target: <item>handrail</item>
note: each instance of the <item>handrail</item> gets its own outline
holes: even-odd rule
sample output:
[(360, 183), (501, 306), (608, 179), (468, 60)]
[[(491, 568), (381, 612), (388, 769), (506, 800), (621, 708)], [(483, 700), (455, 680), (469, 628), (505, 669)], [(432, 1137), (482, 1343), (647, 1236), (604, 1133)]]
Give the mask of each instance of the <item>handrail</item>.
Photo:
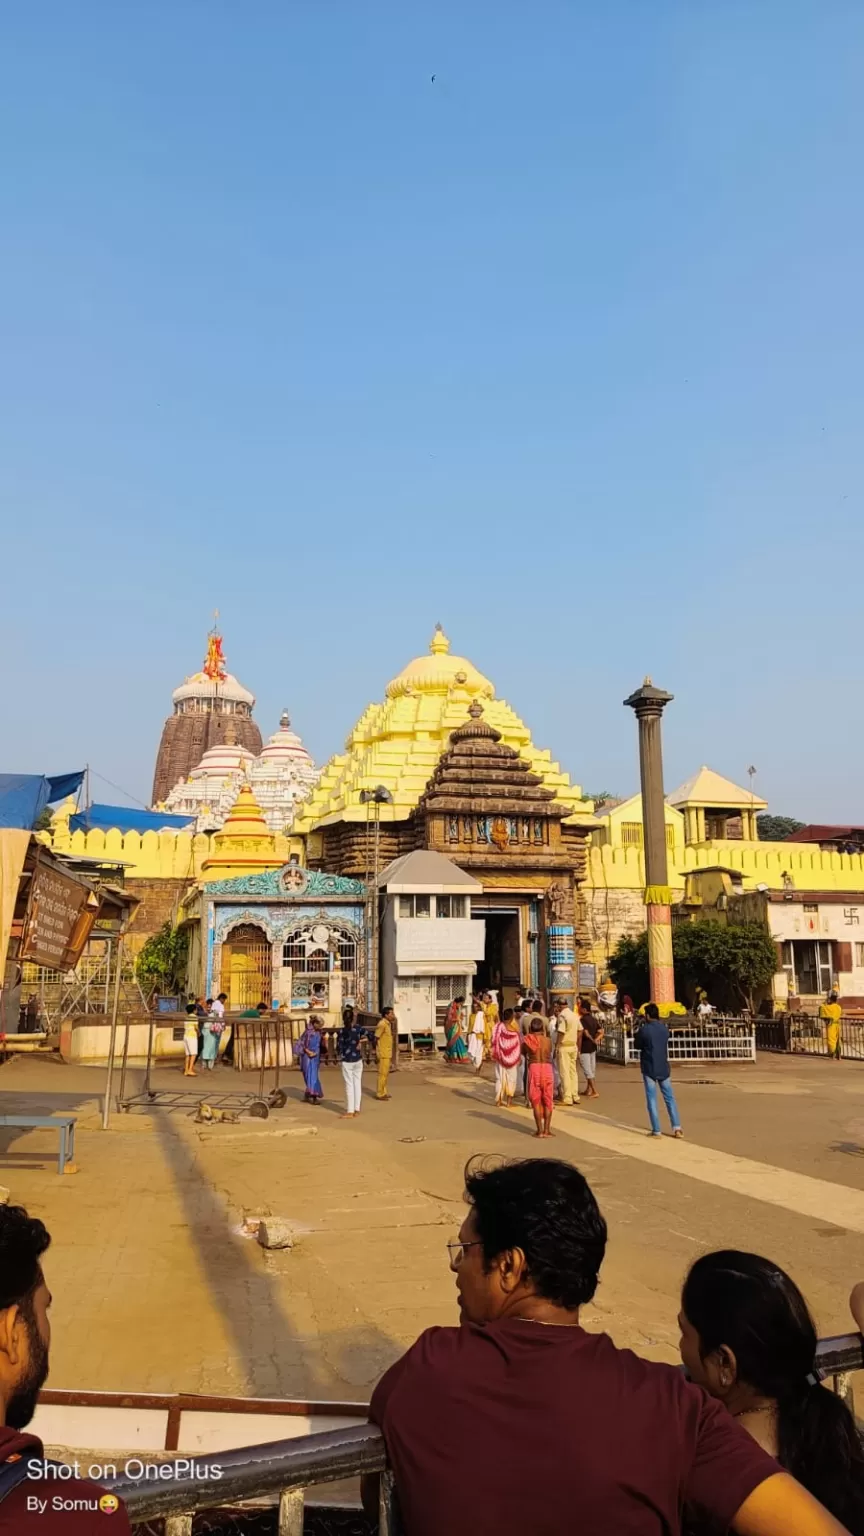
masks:
[[(159, 1463), (153, 1463), (154, 1475), (146, 1480), (123, 1475), (105, 1484), (124, 1501), (131, 1519), (135, 1521), (216, 1506), (225, 1506), (267, 1495), (369, 1473), (378, 1473), (386, 1470), (386, 1451), (382, 1434), (376, 1426), (367, 1424), (205, 1455), (183, 1458), (194, 1462), (195, 1476), (155, 1481)], [(126, 1464), (139, 1460), (130, 1456)]]
[(830, 1337), (820, 1340), (817, 1345), (816, 1356), (816, 1363), (820, 1376), (837, 1376), (844, 1373), (859, 1371), (864, 1367), (864, 1337), (858, 1332)]
[[(174, 1462), (151, 1463), (151, 1477), (121, 1476), (105, 1484), (123, 1500), (133, 1523), (161, 1516), (167, 1518), (166, 1536), (191, 1532), (191, 1512), (207, 1508), (228, 1507), (268, 1495), (277, 1495), (286, 1514), (279, 1531), (302, 1532), (303, 1490), (309, 1486), (361, 1475), (387, 1472), (386, 1447), (380, 1430), (370, 1423), (202, 1456), (177, 1457), (192, 1462), (194, 1475), (159, 1480), (159, 1466), (174, 1468)], [(827, 1337), (817, 1344), (816, 1365), (820, 1377), (832, 1377), (834, 1390), (853, 1408), (849, 1374), (864, 1368), (864, 1337), (858, 1333)], [(391, 1478), (383, 1479), (381, 1529), (395, 1530)], [(135, 1461), (143, 1468), (144, 1462), (130, 1456), (127, 1466)]]

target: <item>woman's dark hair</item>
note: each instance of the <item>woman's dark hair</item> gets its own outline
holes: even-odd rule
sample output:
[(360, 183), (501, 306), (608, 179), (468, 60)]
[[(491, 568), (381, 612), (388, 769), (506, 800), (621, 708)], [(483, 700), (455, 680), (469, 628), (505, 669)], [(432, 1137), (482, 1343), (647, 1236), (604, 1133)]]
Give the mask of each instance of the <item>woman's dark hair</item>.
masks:
[(817, 1334), (803, 1296), (789, 1276), (775, 1264), (755, 1254), (726, 1249), (705, 1255), (694, 1263), (683, 1285), (682, 1310), (699, 1337), (702, 1359), (724, 1345), (736, 1355), (738, 1379), (777, 1404), (778, 1459), (854, 1536), (864, 1536), (864, 1455), (852, 1415), (841, 1399), (814, 1379)]
[(0, 1206), (0, 1311), (16, 1304), (29, 1316), (33, 1295), (42, 1278), (41, 1257), (49, 1246), (51, 1239), (42, 1221), (29, 1215), (22, 1206)]
[(474, 1220), (487, 1267), (507, 1249), (520, 1248), (525, 1255), (529, 1276), (538, 1295), (560, 1306), (573, 1310), (593, 1299), (606, 1246), (607, 1228), (585, 1176), (570, 1164), (552, 1159), (528, 1159), (488, 1167), (472, 1158), (465, 1170), (466, 1197), (473, 1209)]
[(514, 1012), (512, 1008), (505, 1008), (501, 1016), (501, 1022), (509, 1022), (514, 1016)]

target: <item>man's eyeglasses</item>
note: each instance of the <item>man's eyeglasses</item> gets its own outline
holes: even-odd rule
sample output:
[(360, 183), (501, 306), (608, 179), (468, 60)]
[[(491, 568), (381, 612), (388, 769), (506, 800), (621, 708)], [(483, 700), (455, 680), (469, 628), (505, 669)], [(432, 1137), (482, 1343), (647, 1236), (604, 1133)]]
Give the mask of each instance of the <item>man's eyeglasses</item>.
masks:
[(465, 1243), (458, 1241), (451, 1241), (447, 1243), (451, 1266), (456, 1268), (461, 1264), (466, 1250), (471, 1247), (479, 1245), (481, 1240), (473, 1240)]

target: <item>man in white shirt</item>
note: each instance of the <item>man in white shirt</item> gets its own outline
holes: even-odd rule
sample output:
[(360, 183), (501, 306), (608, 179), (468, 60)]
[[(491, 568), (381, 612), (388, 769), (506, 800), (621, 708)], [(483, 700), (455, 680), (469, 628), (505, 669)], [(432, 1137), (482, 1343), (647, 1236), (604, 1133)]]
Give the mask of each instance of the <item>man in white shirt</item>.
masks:
[(580, 1021), (571, 1008), (560, 999), (555, 1001), (554, 1012), (557, 1026), (556, 1041), (556, 1058), (561, 1081), (562, 1105), (579, 1104), (577, 1060), (579, 1045), (582, 1032)]
[(225, 1004), (227, 1001), (227, 996), (224, 992), (219, 994), (217, 998), (212, 1005), (212, 1013), (219, 1018), (220, 1021), (224, 1021), (225, 1011)]

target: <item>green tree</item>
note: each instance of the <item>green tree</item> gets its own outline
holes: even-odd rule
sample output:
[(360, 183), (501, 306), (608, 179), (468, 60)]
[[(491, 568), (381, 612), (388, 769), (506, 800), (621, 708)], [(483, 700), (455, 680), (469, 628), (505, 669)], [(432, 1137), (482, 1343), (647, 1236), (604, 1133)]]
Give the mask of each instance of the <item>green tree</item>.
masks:
[(650, 992), (647, 930), (635, 938), (625, 935), (619, 941), (609, 963), (609, 970), (621, 996), (629, 995), (637, 1006), (649, 999)]
[(52, 827), (52, 814), (50, 808), (46, 806), (40, 813), (33, 824), (32, 830), (36, 832), (46, 831), (50, 831)]
[(604, 790), (596, 793), (586, 793), (583, 797), (583, 799), (594, 802), (595, 810), (598, 810), (610, 800), (615, 799), (613, 793), (607, 790)]
[[(722, 1009), (754, 1008), (756, 992), (770, 984), (776, 969), (776, 947), (762, 924), (752, 922), (723, 924), (714, 919), (676, 925), (673, 930), (673, 952), (677, 994), (680, 1000), (690, 1000), (698, 986), (704, 987), (713, 1003)], [(610, 961), (611, 974), (622, 992), (628, 992), (637, 1004), (649, 996), (649, 977), (647, 932), (635, 938), (623, 937)]]
[(173, 928), (170, 922), (166, 922), (157, 932), (148, 938), (138, 955), (136, 962), (136, 974), (144, 991), (175, 995), (185, 989), (188, 958), (189, 939), (188, 930)]
[(772, 815), (765, 813), (760, 813), (756, 818), (757, 834), (759, 839), (763, 841), (784, 841), (794, 832), (801, 830), (805, 823), (790, 817)]

